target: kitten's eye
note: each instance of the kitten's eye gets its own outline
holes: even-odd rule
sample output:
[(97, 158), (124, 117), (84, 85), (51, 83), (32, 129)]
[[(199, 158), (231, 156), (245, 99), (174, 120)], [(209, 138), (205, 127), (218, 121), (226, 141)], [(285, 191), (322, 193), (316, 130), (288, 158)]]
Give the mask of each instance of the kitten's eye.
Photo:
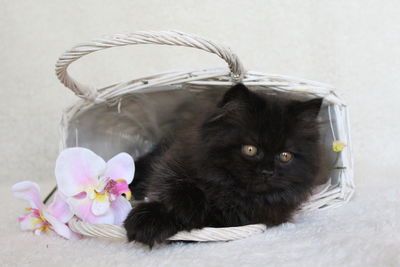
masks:
[(250, 145), (243, 145), (242, 149), (242, 153), (246, 155), (247, 156), (255, 156), (257, 153), (257, 147)]
[(292, 153), (288, 152), (283, 152), (279, 154), (279, 160), (284, 163), (286, 163), (292, 160), (294, 156), (293, 155)]

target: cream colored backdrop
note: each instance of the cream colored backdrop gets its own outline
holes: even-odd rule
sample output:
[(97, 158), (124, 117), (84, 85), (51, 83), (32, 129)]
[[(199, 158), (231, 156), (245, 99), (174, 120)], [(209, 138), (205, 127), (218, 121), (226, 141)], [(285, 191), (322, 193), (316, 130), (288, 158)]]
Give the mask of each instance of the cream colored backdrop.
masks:
[[(75, 44), (107, 34), (145, 30), (177, 29), (197, 34), (228, 45), (238, 54), (247, 69), (286, 74), (333, 84), (337, 86), (350, 106), (353, 139), (356, 162), (356, 182), (360, 185), (373, 185), (378, 183), (397, 184), (400, 146), (398, 140), (400, 133), (400, 2), (396, 0), (365, 1), (361, 0), (249, 1), (213, 1), (207, 0), (185, 1), (128, 1), (25, 0), (11, 1), (0, 0), (0, 156), (0, 176), (2, 186), (8, 186), (20, 180), (47, 181), (54, 179), (53, 172), (54, 164), (58, 151), (58, 124), (62, 110), (78, 99), (60, 84), (54, 74), (54, 63), (61, 53)], [(139, 46), (112, 49), (91, 55), (74, 65), (71, 72), (83, 81), (97, 85), (107, 85), (113, 82), (169, 69), (194, 67), (223, 66), (223, 62), (214, 56), (193, 49), (150, 46)]]

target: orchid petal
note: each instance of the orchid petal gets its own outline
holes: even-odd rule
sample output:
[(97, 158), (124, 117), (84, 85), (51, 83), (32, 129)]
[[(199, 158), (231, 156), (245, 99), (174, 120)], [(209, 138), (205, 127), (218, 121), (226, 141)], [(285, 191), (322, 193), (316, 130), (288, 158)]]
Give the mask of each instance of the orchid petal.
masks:
[(121, 196), (111, 203), (111, 209), (115, 217), (114, 220), (114, 224), (117, 225), (122, 225), (129, 213), (132, 208), (132, 207), (129, 201), (123, 197)]
[(30, 205), (33, 208), (40, 209), (44, 208), (40, 197), (40, 188), (38, 184), (33, 182), (28, 181), (24, 181), (13, 185), (12, 188), (13, 193), (15, 197), (28, 201)]
[(48, 206), (47, 211), (49, 214), (53, 216), (61, 222), (64, 223), (68, 222), (73, 216), (73, 214), (70, 209), (69, 205), (66, 202), (65, 195), (64, 197), (61, 193), (57, 192), (55, 195), (53, 202)]
[(62, 151), (58, 157), (56, 163), (55, 172), (58, 188), (67, 197), (79, 194), (80, 192), (85, 191), (84, 188), (90, 186), (97, 186), (98, 182), (98, 178), (104, 171), (106, 167), (106, 164), (104, 160), (93, 152), (88, 149), (79, 147), (69, 148)]
[(78, 240), (82, 238), (82, 235), (78, 233), (74, 232), (71, 230), (71, 232), (69, 240)]
[(67, 199), (67, 201), (71, 208), (73, 213), (79, 218), (84, 221), (91, 223), (104, 224), (113, 224), (114, 219), (114, 215), (109, 208), (108, 212), (103, 215), (99, 216), (94, 215), (91, 210), (93, 201), (87, 198), (81, 199), (71, 197)]
[(44, 219), (50, 223), (51, 227), (56, 233), (65, 238), (68, 239), (74, 238), (73, 236), (75, 235), (66, 224), (60, 221), (56, 218), (45, 211), (42, 212)]
[(96, 196), (94, 200), (93, 201), (91, 209), (92, 213), (97, 216), (102, 215), (103, 215), (109, 210), (110, 204), (109, 198), (107, 194), (96, 194)]
[(31, 231), (35, 229), (34, 223), (33, 222), (38, 218), (34, 217), (30, 212), (30, 214), (23, 216), (22, 215), (19, 219), (20, 225), (21, 230), (26, 231)]
[(42, 233), (42, 229), (36, 229), (34, 232), (35, 235), (40, 235)]
[(135, 168), (134, 162), (132, 157), (129, 154), (125, 153), (119, 153), (108, 161), (106, 169), (103, 176), (112, 178), (114, 180), (122, 179), (125, 180), (129, 185), (132, 181), (134, 176)]

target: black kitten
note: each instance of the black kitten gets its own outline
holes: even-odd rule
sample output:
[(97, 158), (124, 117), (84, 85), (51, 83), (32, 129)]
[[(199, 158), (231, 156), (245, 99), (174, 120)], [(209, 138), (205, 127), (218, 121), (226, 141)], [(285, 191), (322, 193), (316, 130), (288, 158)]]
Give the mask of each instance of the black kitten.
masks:
[[(225, 227), (259, 223), (271, 226), (288, 221), (293, 213), (309, 195), (319, 167), (319, 137), (317, 117), (322, 102), (321, 98), (305, 101), (289, 100), (248, 90), (244, 85), (238, 84), (227, 91), (215, 109), (200, 115), (198, 119), (175, 133), (173, 140), (163, 142), (156, 150), (137, 161), (137, 171), (132, 190), (136, 197), (148, 196), (148, 200), (136, 204), (124, 223), (129, 241), (137, 241), (150, 246), (164, 241), (179, 231), (205, 227)], [(150, 162), (152, 168), (146, 168)]]

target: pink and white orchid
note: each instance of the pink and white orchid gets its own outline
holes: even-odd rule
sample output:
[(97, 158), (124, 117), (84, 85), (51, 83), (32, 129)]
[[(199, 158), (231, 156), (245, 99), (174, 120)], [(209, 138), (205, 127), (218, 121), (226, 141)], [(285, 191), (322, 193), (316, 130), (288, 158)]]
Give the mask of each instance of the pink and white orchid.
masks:
[(74, 239), (78, 238), (78, 235), (72, 232), (66, 224), (71, 219), (73, 215), (63, 197), (59, 194), (56, 195), (52, 203), (47, 208), (42, 202), (40, 198), (40, 189), (37, 183), (28, 181), (24, 181), (14, 185), (12, 188), (13, 194), (18, 198), (28, 201), (31, 207), (25, 209), (29, 212), (27, 214), (19, 218), (20, 225), (22, 230), (27, 230), (32, 231), (36, 234), (39, 234), (43, 232), (47, 232), (50, 228), (61, 236), (68, 239)]
[[(82, 220), (92, 223), (97, 223), (114, 224), (118, 225), (122, 224), (131, 209), (131, 205), (129, 201), (131, 194), (128, 185), (132, 182), (135, 169), (134, 162), (131, 156), (126, 153), (121, 153), (110, 159), (107, 163), (100, 157), (93, 152), (85, 148), (77, 147), (65, 149), (60, 154), (56, 162), (55, 174), (57, 180), (58, 190), (67, 197), (67, 202), (70, 206), (73, 213)], [(125, 193), (126, 199), (121, 195)]]

